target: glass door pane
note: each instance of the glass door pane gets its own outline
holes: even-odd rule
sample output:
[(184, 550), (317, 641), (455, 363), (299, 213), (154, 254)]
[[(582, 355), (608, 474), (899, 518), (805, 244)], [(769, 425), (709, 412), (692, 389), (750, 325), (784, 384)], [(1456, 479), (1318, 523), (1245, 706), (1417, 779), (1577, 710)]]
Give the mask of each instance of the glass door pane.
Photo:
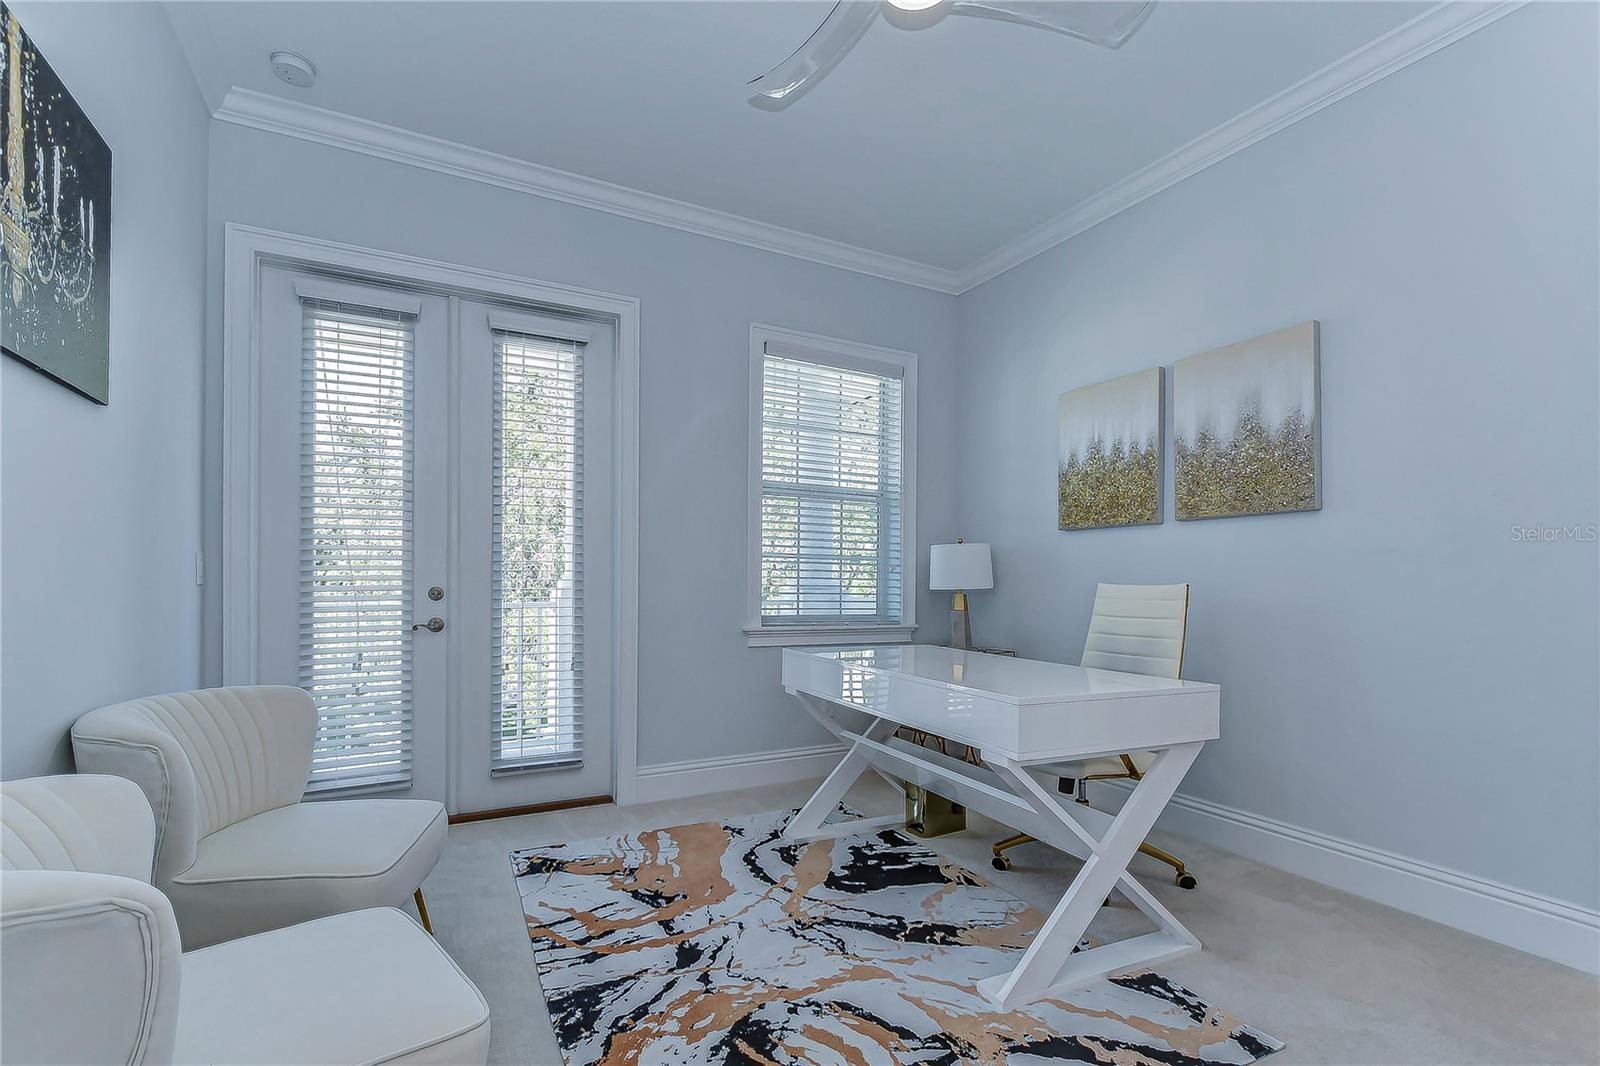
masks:
[(427, 587), (445, 581), (448, 511), (448, 302), (386, 287), (339, 281), (272, 266), (262, 273), (258, 411), (258, 682), (301, 686), (311, 694), (318, 716), (308, 792), (380, 791), (443, 799), (446, 791), (446, 635), (413, 624), (448, 612), (425, 595)]
[(457, 643), (459, 657), (452, 788), (453, 809), (466, 811), (514, 807), (610, 795), (612, 787), (612, 453), (614, 349), (611, 326), (512, 311), (465, 299), (458, 304), (459, 338), (459, 587)]

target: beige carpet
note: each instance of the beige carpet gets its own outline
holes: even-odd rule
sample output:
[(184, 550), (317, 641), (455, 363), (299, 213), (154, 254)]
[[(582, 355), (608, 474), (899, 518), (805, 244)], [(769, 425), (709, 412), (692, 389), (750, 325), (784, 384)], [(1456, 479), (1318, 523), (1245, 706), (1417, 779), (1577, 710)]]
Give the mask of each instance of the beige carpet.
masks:
[[(1153, 860), (1136, 860), (1135, 871), (1205, 944), (1203, 952), (1162, 966), (1165, 975), (1264, 1025), (1289, 1046), (1266, 1063), (1409, 1064), (1600, 1063), (1600, 981), (1587, 975), (1176, 837), (1157, 834), (1156, 842), (1186, 857), (1201, 883), (1194, 893), (1178, 890)], [(521, 903), (506, 866), (508, 851), (540, 840), (573, 840), (799, 805), (815, 786), (815, 781), (625, 808), (606, 807), (452, 826), (441, 862), (424, 886), (439, 939), (483, 991), (492, 1012), (491, 1063), (557, 1066), (561, 1059), (529, 951)], [(1007, 831), (975, 817), (968, 832), (930, 841), (936, 851), (988, 876), (996, 885), (1038, 907), (1050, 907), (1075, 869), (1075, 861), (1037, 845), (1017, 850), (1014, 871), (987, 872), (988, 846)], [(1104, 907), (1090, 934), (1116, 939), (1143, 920), (1130, 906)], [(850, 803), (871, 813), (893, 810), (897, 797), (874, 778), (850, 794)]]

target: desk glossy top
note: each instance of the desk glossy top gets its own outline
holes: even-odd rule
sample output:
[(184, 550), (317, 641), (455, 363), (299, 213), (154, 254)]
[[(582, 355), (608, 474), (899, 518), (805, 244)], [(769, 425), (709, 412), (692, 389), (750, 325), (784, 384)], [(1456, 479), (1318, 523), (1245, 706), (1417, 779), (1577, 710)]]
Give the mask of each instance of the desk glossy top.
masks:
[(877, 646), (785, 649), (785, 655), (810, 656), (839, 663), (848, 671), (860, 670), (885, 675), (898, 675), (908, 680), (951, 688), (1020, 705), (1161, 695), (1180, 692), (1217, 691), (1218, 686), (1208, 683), (1155, 677), (927, 645)]

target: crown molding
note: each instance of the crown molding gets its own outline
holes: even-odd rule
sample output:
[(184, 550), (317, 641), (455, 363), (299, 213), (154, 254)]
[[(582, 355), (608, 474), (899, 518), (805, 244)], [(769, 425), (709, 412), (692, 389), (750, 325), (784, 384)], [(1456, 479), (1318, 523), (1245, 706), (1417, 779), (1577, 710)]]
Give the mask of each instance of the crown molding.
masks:
[(958, 292), (956, 272), (736, 215), (525, 161), (451, 141), (250, 90), (232, 87), (214, 114), (217, 120), (346, 150), (720, 240), (949, 294)]
[(1331, 64), (959, 270), (938, 267), (564, 171), (439, 138), (237, 87), (229, 89), (213, 116), (221, 121), (313, 142), (745, 246), (949, 294), (962, 294), (1264, 139), (1492, 23), (1522, 6), (1527, 0), (1446, 0)]
[(1264, 139), (1488, 25), (1524, 5), (1522, 0), (1488, 3), (1458, 1), (1441, 3), (1165, 156), (958, 271), (957, 293), (968, 291)]

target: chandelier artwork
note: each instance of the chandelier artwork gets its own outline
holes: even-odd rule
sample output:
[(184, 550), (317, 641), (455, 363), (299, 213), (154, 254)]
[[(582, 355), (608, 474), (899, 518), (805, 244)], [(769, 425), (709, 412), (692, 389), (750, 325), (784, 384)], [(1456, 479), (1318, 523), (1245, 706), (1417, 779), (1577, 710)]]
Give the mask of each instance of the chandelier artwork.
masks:
[(0, 83), (4, 87), (0, 125), (0, 349), (102, 405), (109, 399), (109, 324), (111, 151), (10, 10), (0, 3)]

